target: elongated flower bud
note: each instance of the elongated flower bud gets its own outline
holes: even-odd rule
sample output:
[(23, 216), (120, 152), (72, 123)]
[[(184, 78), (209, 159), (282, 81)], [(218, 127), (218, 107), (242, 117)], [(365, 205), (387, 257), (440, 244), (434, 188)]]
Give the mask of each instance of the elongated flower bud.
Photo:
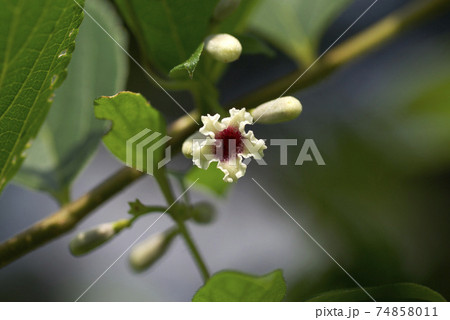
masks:
[(230, 14), (234, 12), (240, 4), (241, 0), (220, 0), (218, 4), (216, 6), (214, 11), (213, 16), (216, 21), (221, 21), (228, 17)]
[(238, 59), (242, 51), (242, 47), (238, 39), (228, 34), (217, 34), (209, 36), (205, 40), (205, 50), (215, 59), (222, 62), (227, 63), (232, 62)]
[(182, 152), (184, 156), (188, 158), (192, 158), (193, 156), (193, 143), (195, 139), (204, 139), (204, 135), (200, 133), (197, 130), (197, 132), (188, 137), (184, 142), (182, 146)]
[(161, 258), (168, 249), (178, 231), (176, 230), (170, 230), (165, 232), (153, 235), (148, 239), (140, 243), (133, 248), (131, 252), (129, 257), (129, 261), (131, 266), (135, 271), (140, 272), (144, 271), (151, 267), (155, 262)]
[(75, 238), (72, 239), (69, 246), (71, 253), (76, 256), (86, 254), (93, 250), (109, 240), (126, 227), (130, 226), (129, 225), (129, 219), (124, 219), (118, 221), (107, 223), (102, 224), (93, 229), (77, 234)]
[(302, 106), (299, 100), (293, 97), (287, 96), (289, 97), (282, 97), (265, 103), (249, 111), (253, 117), (255, 122), (270, 124), (278, 123), (292, 120), (298, 117), (302, 111)]

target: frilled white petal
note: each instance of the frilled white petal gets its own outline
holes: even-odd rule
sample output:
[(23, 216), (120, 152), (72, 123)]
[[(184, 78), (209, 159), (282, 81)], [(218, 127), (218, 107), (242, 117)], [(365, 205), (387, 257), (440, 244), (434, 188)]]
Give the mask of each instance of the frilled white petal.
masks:
[(229, 112), (230, 112), (230, 117), (224, 118), (221, 122), (227, 127), (232, 126), (238, 128), (241, 133), (245, 133), (245, 126), (248, 124), (252, 124), (253, 120), (253, 118), (249, 112), (246, 112), (246, 108), (240, 109), (231, 108)]
[(199, 130), (199, 132), (206, 136), (213, 138), (215, 137), (215, 134), (225, 129), (227, 127), (221, 122), (219, 122), (220, 115), (216, 114), (212, 116), (208, 114), (207, 116), (202, 116), (201, 119), (204, 125)]
[(254, 135), (253, 131), (248, 131), (247, 133), (243, 134), (244, 149), (241, 154), (244, 158), (248, 158), (252, 156), (256, 159), (262, 159), (264, 155), (264, 150), (268, 148), (267, 147), (264, 140), (260, 139), (257, 139)]
[(217, 166), (225, 175), (223, 179), (225, 181), (229, 183), (235, 182), (238, 179), (245, 175), (246, 170), (247, 166), (243, 163), (242, 158), (243, 157), (238, 156), (238, 157), (225, 161), (219, 162)]
[(215, 157), (213, 146), (215, 143), (215, 139), (207, 138), (202, 140), (194, 140), (193, 142), (192, 151), (193, 163), (200, 168), (205, 170), (209, 167), (210, 163), (214, 161), (219, 161)]

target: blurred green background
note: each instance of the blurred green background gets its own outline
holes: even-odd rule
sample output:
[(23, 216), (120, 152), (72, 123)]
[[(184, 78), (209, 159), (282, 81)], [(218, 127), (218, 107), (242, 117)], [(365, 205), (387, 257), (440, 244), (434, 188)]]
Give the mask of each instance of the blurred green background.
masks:
[[(328, 290), (355, 287), (351, 279), (312, 242), (252, 181), (253, 176), (364, 287), (399, 282), (412, 282), (426, 285), (450, 299), (450, 259), (448, 247), (450, 234), (450, 13), (445, 13), (435, 19), (409, 30), (391, 42), (339, 70), (321, 82), (296, 94), (305, 108), (302, 115), (291, 123), (269, 126), (258, 125), (253, 129), (258, 138), (273, 139), (314, 139), (326, 163), (326, 167), (308, 162), (301, 166), (294, 165), (301, 146), (289, 147), (289, 166), (279, 166), (279, 147), (269, 148), (266, 153), (267, 166), (258, 166), (253, 161), (244, 179), (230, 189), (227, 199), (212, 200), (219, 208), (218, 220), (212, 225), (205, 227), (193, 226), (193, 233), (212, 270), (233, 269), (260, 274), (283, 267), (288, 286), (287, 301), (302, 301)], [(72, 233), (0, 270), (0, 301), (74, 301), (126, 248), (155, 218), (149, 217), (129, 232), (85, 258), (74, 258), (68, 253), (67, 246)], [(149, 272), (138, 276), (132, 274), (125, 261), (119, 261), (83, 299), (89, 300), (112, 301), (122, 300), (187, 301), (202, 282), (180, 240), (167, 257)], [(273, 58), (262, 55), (244, 56), (231, 66), (220, 85), (223, 102), (228, 102), (256, 87), (294, 69), (295, 62), (273, 47), (276, 54)], [(10, 185), (0, 197), (0, 240), (6, 239), (58, 208), (49, 197)], [(79, 226), (77, 230), (125, 216), (126, 202), (140, 196), (162, 203), (162, 198), (153, 182), (146, 178), (106, 205)], [(144, 93), (171, 120), (182, 112), (131, 63), (128, 90)], [(101, 147), (100, 152), (74, 185), (74, 193), (79, 196), (121, 166)], [(328, 28), (320, 44), (320, 52), (326, 49), (372, 1), (356, 0)], [(348, 38), (411, 0), (380, 1), (344, 38)], [(175, 168), (187, 169), (191, 164), (180, 156), (171, 165)], [(177, 94), (176, 98), (184, 105), (192, 103), (186, 94)], [(170, 224), (164, 219), (150, 233), (162, 230)], [(208, 195), (196, 192), (193, 199), (213, 199)], [(131, 53), (136, 54), (136, 42), (130, 38)]]

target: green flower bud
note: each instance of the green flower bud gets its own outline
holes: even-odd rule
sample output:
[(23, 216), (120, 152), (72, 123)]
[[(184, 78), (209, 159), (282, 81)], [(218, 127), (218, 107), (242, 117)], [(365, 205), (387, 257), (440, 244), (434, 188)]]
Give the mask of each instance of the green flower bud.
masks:
[(76, 237), (71, 240), (69, 247), (71, 252), (74, 256), (78, 256), (86, 254), (98, 247), (112, 238), (118, 233), (125, 228), (129, 226), (129, 219), (124, 219), (118, 221), (107, 223), (102, 224), (93, 229), (77, 234)]
[(213, 205), (207, 202), (199, 202), (194, 205), (192, 211), (192, 217), (194, 221), (201, 224), (205, 224), (209, 223), (213, 221), (215, 217), (215, 209)]
[(188, 137), (184, 142), (182, 146), (182, 152), (184, 156), (188, 158), (192, 158), (193, 156), (193, 143), (194, 139), (205, 139), (205, 136), (199, 132), (197, 130), (197, 132)]
[(253, 109), (249, 110), (250, 113), (253, 117), (255, 122), (270, 124), (278, 123), (292, 120), (298, 117), (302, 111), (302, 106), (299, 100), (293, 97), (287, 96), (289, 97), (282, 97), (265, 103)]
[(240, 4), (241, 0), (220, 0), (218, 4), (216, 6), (214, 11), (213, 16), (216, 21), (221, 21), (228, 17), (229, 15), (235, 11)]
[(215, 59), (221, 62), (227, 63), (232, 62), (238, 59), (242, 51), (242, 47), (238, 39), (228, 34), (215, 34), (210, 36), (205, 39), (205, 50)]
[(178, 231), (179, 230), (168, 230), (168, 231), (151, 236), (151, 237), (135, 246), (132, 250), (129, 256), (129, 261), (132, 268), (137, 272), (142, 272), (146, 270), (152, 266), (155, 262), (161, 258), (168, 249)]

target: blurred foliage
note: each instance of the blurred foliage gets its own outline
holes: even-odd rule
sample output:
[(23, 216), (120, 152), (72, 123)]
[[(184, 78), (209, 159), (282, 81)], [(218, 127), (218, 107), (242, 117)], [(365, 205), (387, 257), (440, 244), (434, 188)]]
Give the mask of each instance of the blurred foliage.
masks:
[(208, 25), (217, 0), (209, 1), (197, 0), (183, 1), (185, 0), (162, 1), (130, 0), (115, 0), (120, 11), (130, 29), (138, 40), (146, 58), (161, 72), (167, 74), (171, 69), (189, 58), (203, 40), (208, 31)]
[[(63, 203), (69, 200), (69, 189), (74, 179), (94, 153), (106, 129), (105, 123), (95, 118), (93, 107), (93, 101), (101, 95), (112, 95), (124, 89), (127, 73), (127, 65), (128, 61), (126, 55), (92, 19), (88, 18), (82, 25), (76, 43), (76, 47), (68, 71), (68, 76), (62, 86), (56, 90), (53, 105), (32, 147), (27, 151), (28, 155), (19, 172), (15, 177), (15, 181), (31, 188), (48, 192), (58, 200)], [(120, 24), (120, 19), (105, 0), (87, 1), (86, 9), (122, 46), (126, 46), (126, 35)]]
[(261, 0), (250, 20), (250, 28), (255, 32), (266, 38), (283, 51), (300, 65), (306, 67), (314, 61), (318, 55), (317, 52), (321, 38), (326, 29), (334, 20), (338, 14), (342, 12), (352, 0), (335, 0), (330, 2), (329, 0), (285, 0), (281, 1)]
[(185, 176), (186, 184), (191, 184), (196, 180), (195, 188), (211, 193), (217, 196), (226, 196), (227, 192), (232, 185), (230, 183), (223, 181), (223, 172), (217, 168), (217, 163), (213, 162), (206, 171), (195, 166), (191, 166), (193, 167), (187, 172)]
[(359, 288), (346, 290), (337, 290), (321, 294), (307, 301), (310, 302), (344, 302), (348, 301), (359, 302), (370, 302), (374, 301), (367, 295), (369, 294), (378, 302), (446, 302), (446, 300), (438, 293), (426, 287), (415, 284), (407, 283), (400, 283), (398, 284), (394, 284), (375, 287), (365, 288), (366, 292)]
[[(271, 180), (278, 183), (271, 189), (285, 196), (289, 203), (307, 203), (311, 212), (291, 212), (301, 221), (305, 214), (311, 215), (315, 222), (313, 234), (321, 235), (322, 243), (363, 286), (409, 281), (425, 284), (445, 295), (450, 296), (449, 277), (443, 270), (450, 262), (443, 249), (443, 243), (448, 242), (450, 174), (450, 94), (450, 66), (446, 53), (450, 47), (449, 41), (441, 36), (425, 41), (409, 44), (391, 57), (387, 48), (378, 57), (381, 61), (366, 59), (348, 70), (343, 70), (317, 87), (300, 93), (305, 110), (301, 118), (291, 123), (287, 129), (265, 132), (269, 136), (297, 137), (301, 140), (313, 137), (327, 165), (318, 167), (315, 163), (306, 163), (300, 167), (282, 167)], [(355, 286), (342, 271), (330, 262), (299, 276), (298, 282), (290, 287), (289, 300), (304, 300), (327, 290)], [(272, 151), (268, 163), (279, 161)], [(370, 74), (356, 71), (365, 68), (372, 70)], [(294, 163), (296, 154), (292, 151), (290, 163)], [(311, 98), (323, 95), (319, 103)]]

